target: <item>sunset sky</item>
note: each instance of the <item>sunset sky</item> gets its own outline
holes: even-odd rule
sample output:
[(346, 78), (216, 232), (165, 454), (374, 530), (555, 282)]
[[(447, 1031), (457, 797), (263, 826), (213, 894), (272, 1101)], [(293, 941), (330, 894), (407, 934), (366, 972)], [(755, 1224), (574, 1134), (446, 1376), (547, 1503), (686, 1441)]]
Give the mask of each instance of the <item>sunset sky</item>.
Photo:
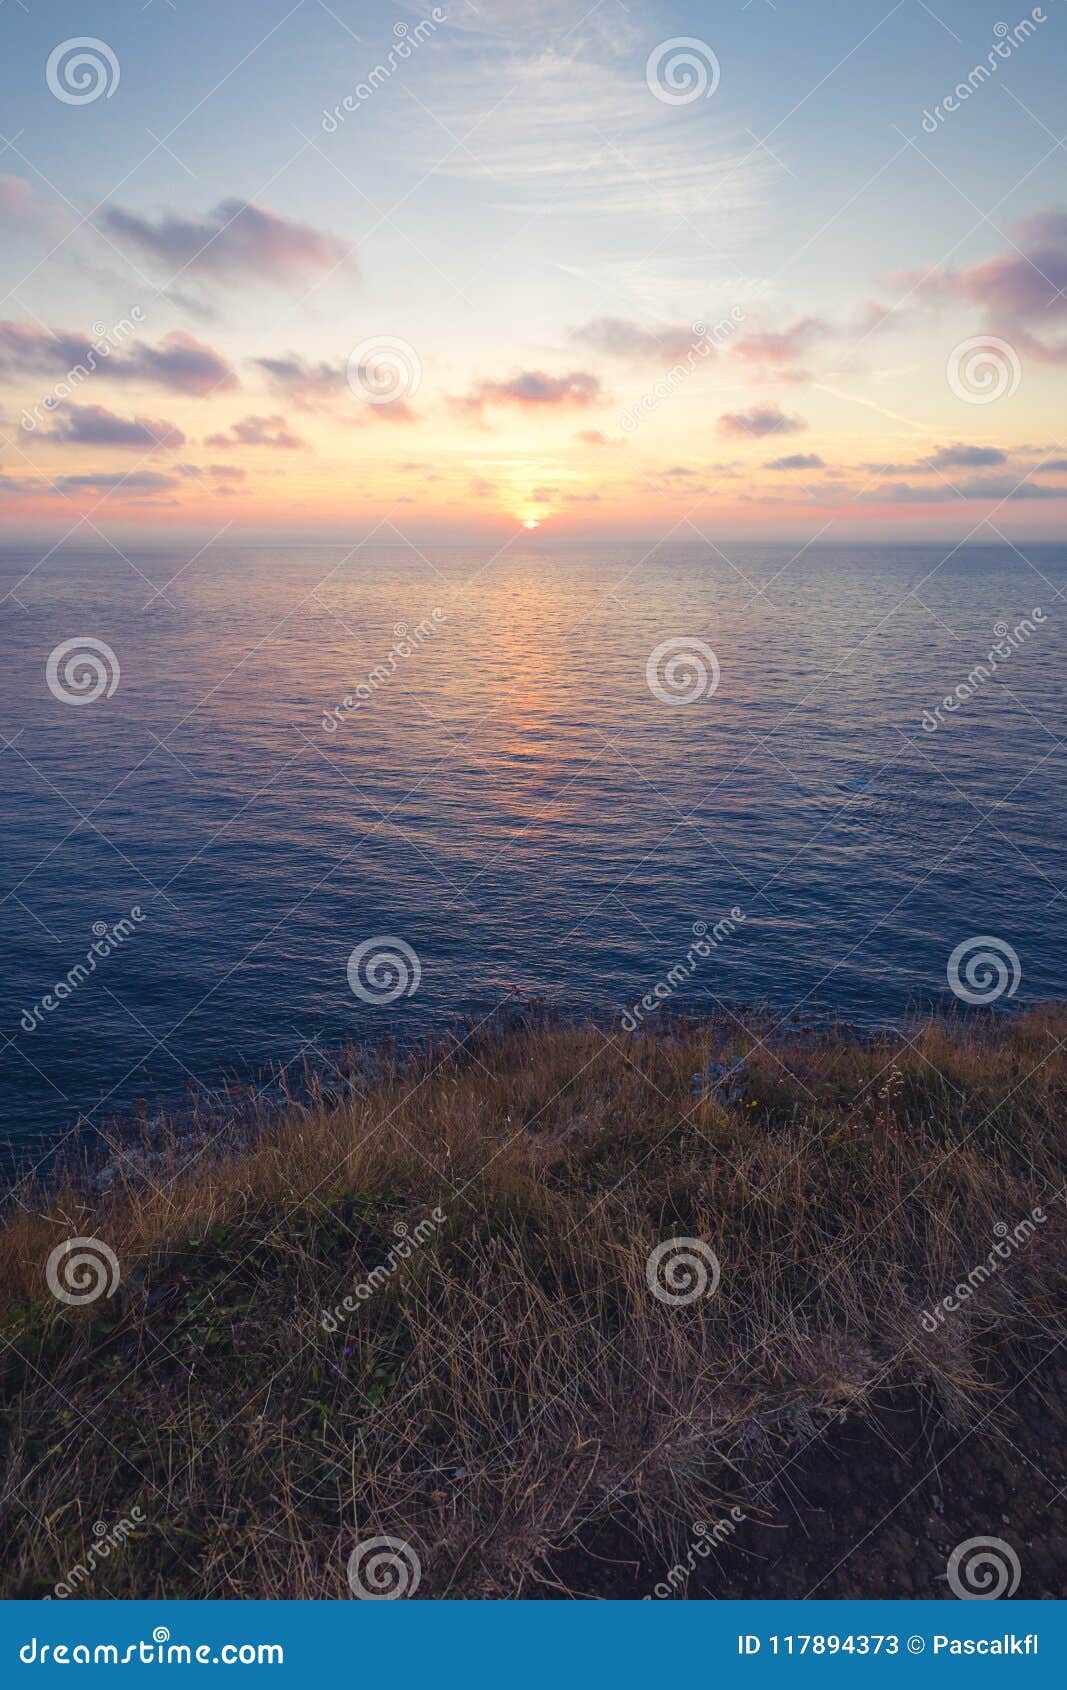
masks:
[[(1025, 8), (1020, 0), (723, 0), (717, 5), (530, 0), (356, 5), (350, 0), (134, 0), (41, 6), (8, 1), (0, 11), (3, 99), (0, 150), (0, 507), (9, 539), (245, 537), (503, 539), (528, 524), (546, 538), (1063, 539), (1067, 492), (1067, 432), (1061, 403), (1067, 350), (1067, 152), (1060, 140), (1067, 23), (1062, 0)], [(89, 85), (54, 50), (92, 37)]]

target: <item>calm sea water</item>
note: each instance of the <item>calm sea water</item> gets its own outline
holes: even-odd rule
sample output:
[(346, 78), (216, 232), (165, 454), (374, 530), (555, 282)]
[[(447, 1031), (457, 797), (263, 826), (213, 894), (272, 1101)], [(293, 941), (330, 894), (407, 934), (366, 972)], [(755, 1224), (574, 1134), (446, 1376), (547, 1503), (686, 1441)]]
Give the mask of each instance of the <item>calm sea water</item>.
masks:
[[(674, 1001), (841, 1014), (870, 1025), (947, 995), (946, 963), (961, 941), (990, 934), (1018, 955), (1021, 979), (1007, 1007), (1067, 990), (1058, 828), (1065, 812), (1064, 715), (1066, 549), (777, 548), (679, 545), (551, 549), (518, 542), (501, 553), (452, 548), (216, 548), (209, 551), (0, 553), (0, 756), (4, 781), (0, 974), (0, 1106), (4, 1144), (23, 1162), (72, 1129), (179, 1099), (190, 1089), (356, 1041), (439, 1029), (524, 991), (579, 1010), (620, 1011), (684, 964)], [(65, 641), (104, 641), (121, 672), (112, 694), (74, 705), (48, 686), (48, 656)], [(714, 650), (720, 684), (691, 703), (662, 702), (648, 685), (648, 657), (668, 639)], [(405, 942), (410, 996), (367, 1003), (347, 978), (353, 949), (388, 935)], [(922, 719), (988, 655), (999, 623), (1013, 628), (1040, 607), (1045, 617), (933, 733)], [(134, 929), (61, 997), (54, 989), (123, 918)], [(744, 917), (692, 968), (694, 922), (712, 928), (734, 909)], [(355, 980), (380, 996), (391, 978), (371, 949)], [(672, 681), (681, 696), (697, 672), (683, 664)]]

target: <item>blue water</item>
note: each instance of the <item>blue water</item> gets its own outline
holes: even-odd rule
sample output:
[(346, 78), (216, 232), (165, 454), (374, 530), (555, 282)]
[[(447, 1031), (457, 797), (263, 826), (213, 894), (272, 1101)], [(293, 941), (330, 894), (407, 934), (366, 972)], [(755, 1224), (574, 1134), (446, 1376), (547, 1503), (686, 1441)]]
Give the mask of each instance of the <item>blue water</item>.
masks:
[[(1064, 811), (1065, 548), (714, 547), (686, 545), (539, 548), (524, 541), (506, 548), (310, 547), (0, 553), (0, 760), (4, 781), (0, 974), (0, 1105), (3, 1141), (23, 1163), (72, 1130), (182, 1099), (191, 1090), (356, 1041), (442, 1029), (520, 992), (611, 1015), (648, 992), (693, 946), (693, 924), (744, 916), (686, 979), (674, 1001), (844, 1015), (862, 1025), (895, 1020), (918, 1002), (948, 1000), (947, 958), (968, 937), (991, 934), (1018, 954), (1021, 978), (1006, 1007), (1066, 993), (1060, 824)], [(669, 638), (705, 641), (720, 663), (718, 689), (687, 704), (661, 703), (646, 680), (648, 654)], [(357, 944), (389, 934), (418, 956), (418, 989), (387, 1004), (365, 1002), (349, 988), (347, 962)], [(116, 690), (82, 705), (52, 696), (45, 667), (57, 644), (86, 637), (107, 643), (121, 668)], [(989, 652), (998, 622), (1014, 627), (1038, 607), (1045, 613), (996, 673), (932, 733), (921, 721)], [(94, 943), (94, 923), (111, 926), (139, 909), (132, 932), (50, 1011), (40, 1003)], [(405, 624), (410, 646), (329, 733), (322, 719), (388, 658)]]

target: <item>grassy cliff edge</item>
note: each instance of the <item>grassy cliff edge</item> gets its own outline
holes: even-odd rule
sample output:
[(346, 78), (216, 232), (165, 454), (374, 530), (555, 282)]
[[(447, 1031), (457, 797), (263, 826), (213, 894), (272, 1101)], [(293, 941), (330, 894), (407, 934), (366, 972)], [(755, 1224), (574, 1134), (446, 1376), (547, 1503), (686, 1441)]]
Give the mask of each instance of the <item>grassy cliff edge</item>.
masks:
[[(346, 1570), (355, 1546), (382, 1534), (412, 1547), (422, 1596), (797, 1594), (844, 1595), (930, 1595), (944, 1558), (935, 1518), (919, 1555), (930, 1586), (896, 1588), (885, 1556), (849, 1555), (866, 1522), (832, 1501), (842, 1460), (868, 1464), (846, 1476), (879, 1516), (886, 1462), (924, 1482), (967, 1438), (985, 1465), (945, 1542), (989, 1528), (985, 1485), (1002, 1436), (1028, 1452), (1056, 1436), (1042, 1389), (1063, 1338), (1056, 1294), (1065, 1259), (1062, 1146), (1067, 1006), (1049, 1006), (1008, 1016), (927, 1023), (900, 1036), (776, 1029), (756, 1016), (667, 1021), (635, 1037), (602, 1027), (529, 1022), (387, 1059), (344, 1102), (313, 1097), (266, 1121), (245, 1145), (194, 1156), (178, 1137), (142, 1170), (95, 1183), (76, 1174), (10, 1209), (0, 1234), (0, 1364), (3, 1368), (4, 1594), (142, 1597), (340, 1597), (351, 1593)], [(74, 1236), (104, 1243), (118, 1268), (91, 1302), (64, 1301), (90, 1285), (58, 1248)], [(815, 1556), (810, 1493), (826, 1479), (838, 1555)], [(1032, 1555), (1021, 1595), (1058, 1593), (1048, 1544)], [(1031, 1444), (1011, 1416), (1041, 1392)], [(104, 1556), (89, 1555), (135, 1508), (134, 1527)]]

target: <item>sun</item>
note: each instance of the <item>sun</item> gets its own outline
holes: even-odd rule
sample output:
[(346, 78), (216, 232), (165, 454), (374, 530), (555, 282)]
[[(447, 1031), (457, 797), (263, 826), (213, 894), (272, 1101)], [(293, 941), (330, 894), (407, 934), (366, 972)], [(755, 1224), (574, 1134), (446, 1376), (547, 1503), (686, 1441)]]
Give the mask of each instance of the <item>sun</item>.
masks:
[(540, 527), (540, 522), (538, 519), (531, 518), (524, 520), (523, 527), (528, 530), (534, 530)]

